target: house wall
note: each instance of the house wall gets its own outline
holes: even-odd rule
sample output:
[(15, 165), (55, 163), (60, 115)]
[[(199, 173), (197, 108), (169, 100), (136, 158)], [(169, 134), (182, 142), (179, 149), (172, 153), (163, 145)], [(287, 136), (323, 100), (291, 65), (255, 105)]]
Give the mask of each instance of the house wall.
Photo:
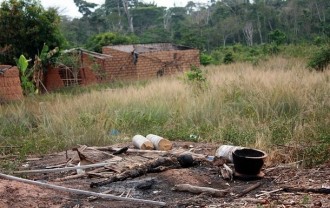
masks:
[[(82, 67), (79, 74), (79, 84), (85, 85), (116, 80), (123, 80), (146, 79), (161, 76), (171, 75), (176, 73), (190, 70), (191, 66), (200, 66), (199, 57), (199, 51), (195, 49), (189, 49), (184, 47), (174, 46), (170, 44), (146, 44), (133, 47), (133, 45), (121, 46), (107, 46), (102, 49), (103, 54), (91, 53), (82, 53)], [(51, 91), (65, 86), (59, 73), (59, 69), (51, 68), (46, 75), (45, 84), (47, 90)], [(134, 49), (140, 51), (137, 60), (132, 52)]]
[(124, 52), (110, 48), (111, 47), (103, 47), (103, 54), (111, 55), (112, 57), (111, 59), (106, 62), (104, 66), (104, 70), (109, 74), (108, 80), (113, 80), (122, 79), (120, 80), (127, 79), (132, 79), (137, 78), (138, 71), (137, 70), (137, 65), (132, 62), (134, 62), (132, 53)]
[[(9, 69), (8, 69), (2, 74), (0, 74), (0, 102), (3, 101), (9, 101), (18, 100), (23, 98), (23, 94), (20, 81), (19, 75), (19, 71), (17, 67), (13, 67)], [(9, 65), (1, 65), (0, 68), (5, 68), (10, 67)]]
[(106, 81), (109, 75), (104, 70), (104, 65), (107, 59), (105, 59), (97, 58), (85, 53), (82, 53), (82, 69), (80, 70), (81, 84), (85, 85)]
[(61, 78), (59, 73), (60, 69), (58, 68), (53, 67), (49, 67), (45, 76), (44, 80), (44, 84), (47, 90), (50, 91), (51, 91), (64, 87), (64, 84)]
[[(87, 85), (100, 82), (105, 81), (108, 76), (107, 74), (103, 73), (104, 65), (107, 59), (96, 58), (85, 53), (82, 53), (82, 67), (79, 72), (78, 77), (78, 83), (81, 85)], [(46, 88), (48, 91), (52, 91), (60, 88), (65, 87), (65, 83), (62, 79), (60, 73), (60, 68), (53, 67), (49, 67), (44, 79), (44, 84)]]
[(134, 59), (132, 53), (120, 51), (109, 47), (103, 47), (103, 53), (107, 54), (112, 56), (112, 59), (108, 61), (105, 65), (105, 69), (107, 73), (111, 75), (111, 79), (142, 79), (155, 77), (165, 75), (169, 75), (189, 70), (192, 65), (200, 66), (199, 57), (199, 51), (194, 49), (183, 50), (155, 51), (140, 53), (138, 56), (137, 61), (134, 65)]

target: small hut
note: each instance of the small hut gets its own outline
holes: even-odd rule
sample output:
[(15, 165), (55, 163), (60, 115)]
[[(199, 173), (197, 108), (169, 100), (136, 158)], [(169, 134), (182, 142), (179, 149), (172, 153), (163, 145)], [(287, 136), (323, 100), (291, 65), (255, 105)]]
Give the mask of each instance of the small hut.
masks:
[(23, 93), (19, 76), (19, 71), (17, 67), (16, 66), (4, 65), (0, 65), (0, 102), (4, 102), (16, 100), (19, 100), (23, 98)]

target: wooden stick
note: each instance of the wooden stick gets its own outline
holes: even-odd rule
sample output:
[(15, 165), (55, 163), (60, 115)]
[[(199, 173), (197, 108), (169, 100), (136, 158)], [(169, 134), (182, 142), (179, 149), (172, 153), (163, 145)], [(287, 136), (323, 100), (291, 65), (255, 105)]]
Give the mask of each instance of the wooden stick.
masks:
[[(165, 153), (163, 154), (168, 153), (168, 151), (154, 150), (148, 150), (132, 149), (127, 149), (126, 153), (127, 152), (134, 153), (161, 153), (159, 154)], [(118, 151), (122, 148), (117, 148), (109, 146), (107, 147), (92, 147), (95, 149), (102, 151)]]
[(135, 202), (144, 203), (162, 206), (164, 206), (167, 204), (164, 202), (154, 201), (150, 200), (146, 200), (133, 198), (129, 198), (121, 197), (109, 194), (105, 194), (93, 192), (82, 190), (69, 188), (51, 184), (43, 183), (38, 181), (34, 181), (17, 177), (13, 176), (7, 175), (0, 173), (0, 177), (5, 178), (3, 179), (13, 180), (17, 181), (34, 185), (38, 185), (44, 187), (52, 189), (71, 193), (76, 194), (80, 194), (98, 197), (106, 199), (111, 199), (125, 201), (130, 201)]
[(275, 193), (283, 190), (283, 188), (280, 188), (272, 191), (266, 192), (260, 194), (256, 194), (256, 197), (258, 197), (266, 195), (273, 193)]
[(117, 151), (114, 152), (113, 155), (117, 155), (122, 154), (126, 152), (127, 152), (128, 148), (129, 147), (124, 147), (122, 148), (121, 148)]
[(328, 188), (304, 188), (288, 187), (282, 187), (283, 191), (288, 192), (310, 192), (315, 193), (326, 194), (330, 194), (330, 189)]
[(251, 191), (259, 187), (260, 185), (261, 187), (261, 183), (259, 182), (255, 184), (254, 184), (249, 187), (245, 189), (239, 194), (238, 193), (237, 197), (241, 197), (245, 195)]
[(109, 184), (113, 182), (126, 180), (128, 178), (134, 178), (145, 174), (151, 171), (155, 168), (161, 166), (171, 166), (175, 164), (172, 158), (166, 157), (160, 157), (155, 160), (146, 163), (142, 165), (138, 165), (122, 173), (115, 175), (111, 177), (106, 180), (98, 182), (92, 182), (90, 185), (91, 188), (97, 187)]
[[(206, 158), (207, 155), (199, 154), (193, 152), (187, 151), (181, 151), (173, 150), (169, 151), (155, 150), (149, 150), (131, 149), (127, 149), (127, 151), (125, 152), (132, 153), (149, 153), (166, 154), (171, 154), (177, 156), (183, 154), (191, 154), (193, 157), (198, 158)], [(105, 146), (107, 147), (91, 147), (94, 149), (102, 151), (111, 151), (113, 152), (118, 151), (122, 148), (117, 148), (109, 146)]]
[(66, 171), (80, 169), (85, 169), (89, 168), (100, 167), (108, 165), (110, 163), (98, 163), (94, 164), (86, 165), (71, 167), (59, 168), (51, 169), (47, 169), (29, 170), (15, 171), (13, 172), (17, 174), (20, 173), (44, 173), (51, 172)]
[(62, 178), (57, 178), (52, 181), (59, 182), (60, 182), (68, 180), (82, 178), (88, 175), (85, 173), (81, 174), (70, 175)]
[(266, 199), (262, 199), (248, 198), (240, 198), (235, 200), (238, 200), (248, 202), (260, 204), (267, 204), (270, 202)]
[(208, 187), (203, 187), (195, 186), (188, 184), (177, 184), (179, 185), (175, 185), (174, 188), (171, 189), (175, 191), (188, 192), (197, 194), (204, 193), (217, 197), (221, 197), (225, 196), (228, 192), (227, 190), (221, 190)]
[[(91, 196), (89, 198), (88, 196), (88, 201), (89, 201), (91, 202), (96, 200), (100, 197)], [(107, 190), (103, 192), (100, 193), (104, 194), (108, 194), (112, 192), (112, 190)]]

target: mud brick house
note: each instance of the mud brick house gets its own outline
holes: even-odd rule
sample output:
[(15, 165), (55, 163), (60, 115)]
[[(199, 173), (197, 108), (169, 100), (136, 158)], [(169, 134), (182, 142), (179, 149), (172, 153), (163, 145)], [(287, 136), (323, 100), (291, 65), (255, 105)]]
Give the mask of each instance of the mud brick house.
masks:
[(16, 66), (4, 65), (0, 65), (0, 103), (3, 102), (17, 100), (23, 98), (23, 94), (20, 81), (18, 68)]
[(200, 66), (199, 51), (195, 49), (183, 46), (174, 45), (169, 43), (159, 43), (157, 44), (144, 44), (130, 45), (108, 46), (102, 48), (102, 53), (111, 55), (112, 57), (109, 62), (105, 65), (105, 70), (111, 75), (111, 79), (142, 79), (155, 77), (159, 76), (175, 74), (175, 73), (190, 70), (191, 66)]
[(73, 49), (72, 51), (79, 51), (81, 67), (78, 69), (74, 69), (67, 66), (60, 66), (49, 68), (44, 80), (44, 84), (48, 91), (75, 84), (86, 85), (94, 83), (107, 82), (117, 80), (131, 80), (146, 79), (156, 77), (169, 75), (190, 70), (191, 66), (200, 66), (199, 54), (199, 50), (183, 46), (180, 46), (168, 43), (159, 43), (157, 44), (144, 44), (128, 45), (108, 46), (102, 47), (102, 54), (80, 49)]
[(68, 52), (68, 56), (72, 52), (78, 52), (80, 60), (79, 68), (75, 69), (76, 68), (60, 64), (55, 67), (49, 67), (45, 75), (44, 80), (44, 84), (47, 90), (50, 91), (58, 89), (66, 86), (77, 85), (86, 85), (94, 83), (102, 82), (107, 80), (107, 75), (104, 69), (106, 64), (110, 60), (111, 56), (80, 49), (74, 49)]

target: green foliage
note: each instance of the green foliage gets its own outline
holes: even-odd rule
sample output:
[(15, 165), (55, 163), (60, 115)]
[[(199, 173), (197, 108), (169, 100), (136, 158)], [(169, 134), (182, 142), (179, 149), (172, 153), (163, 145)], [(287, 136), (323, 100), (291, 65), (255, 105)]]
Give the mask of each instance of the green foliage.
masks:
[(195, 66), (191, 66), (191, 70), (188, 72), (186, 74), (188, 81), (197, 82), (205, 82), (206, 80), (206, 78), (202, 70), (199, 68)]
[(19, 56), (22, 54), (28, 58), (34, 59), (35, 54), (39, 53), (43, 47), (45, 42), (50, 48), (60, 47), (65, 45), (65, 40), (59, 29), (60, 18), (56, 9), (49, 8), (51, 9), (46, 10), (41, 6), (39, 1), (21, 0), (13, 0), (9, 1), (2, 1), (0, 8), (0, 31), (2, 31), (0, 34), (0, 62), (14, 65), (15, 63), (14, 58)]
[(233, 54), (231, 52), (227, 52), (224, 57), (223, 62), (225, 64), (229, 64), (234, 62)]
[(192, 86), (193, 92), (197, 94), (198, 94), (206, 89), (207, 85), (207, 81), (205, 73), (198, 67), (192, 65), (190, 71), (186, 72), (187, 83)]
[(323, 71), (327, 68), (330, 63), (330, 46), (325, 46), (327, 47), (323, 47), (318, 51), (309, 59), (308, 66), (309, 67), (318, 71)]
[(206, 66), (212, 63), (212, 61), (213, 61), (211, 56), (207, 54), (203, 53), (201, 53), (200, 56), (200, 63), (204, 66)]
[(17, 67), (19, 68), (20, 74), (21, 86), (25, 95), (27, 95), (31, 94), (35, 92), (35, 88), (34, 84), (32, 80), (33, 70), (28, 68), (28, 61), (25, 57), (24, 55), (21, 55), (18, 60), (17, 63)]
[(273, 43), (278, 46), (284, 44), (286, 40), (286, 34), (278, 29), (277, 29), (273, 31), (272, 31), (268, 34), (270, 42)]
[(113, 45), (128, 44), (136, 43), (137, 41), (137, 39), (133, 36), (127, 36), (115, 33), (107, 32), (108, 33), (104, 33), (98, 34), (94, 36), (89, 39), (86, 45), (87, 49), (97, 52), (101, 53), (102, 51), (102, 47), (105, 46)]

